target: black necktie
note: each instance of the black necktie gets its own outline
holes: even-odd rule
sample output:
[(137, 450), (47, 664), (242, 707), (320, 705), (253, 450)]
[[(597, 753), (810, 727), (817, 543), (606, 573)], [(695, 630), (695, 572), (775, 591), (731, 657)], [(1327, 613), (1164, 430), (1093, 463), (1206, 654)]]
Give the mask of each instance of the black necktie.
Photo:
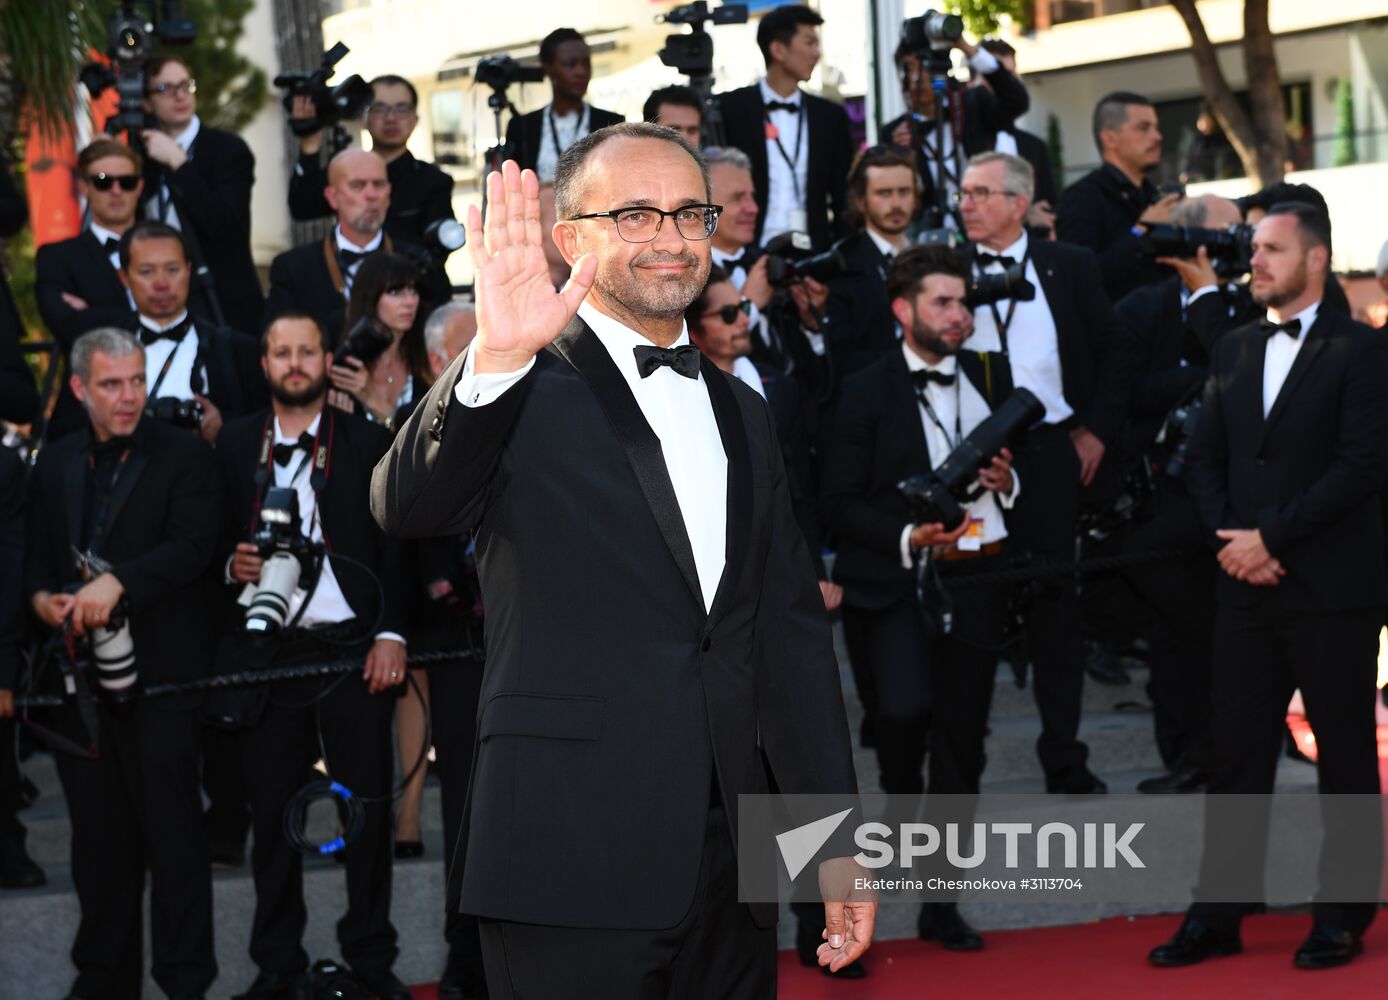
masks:
[(929, 383), (933, 383), (943, 386), (952, 386), (956, 380), (956, 375), (952, 373), (947, 373), (930, 369), (918, 369), (911, 372), (912, 380), (917, 389), (924, 391)]
[(179, 344), (187, 333), (191, 325), (191, 317), (186, 315), (181, 322), (164, 330), (155, 330), (141, 324), (139, 333), (141, 341), (144, 346), (150, 346), (163, 339), (167, 339)]
[(110, 237), (103, 240), (101, 244), (103, 251), (108, 254), (118, 252), (121, 241), (119, 238)]
[(691, 345), (685, 345), (671, 349), (642, 345), (633, 348), (640, 376), (645, 379), (660, 367), (667, 365), (680, 375), (695, 380), (699, 372), (700, 354), (697, 348)]
[(345, 269), (349, 269), (365, 258), (370, 255), (371, 251), (357, 251), (339, 248), (338, 253), (341, 266)]
[(1005, 255), (997, 255), (981, 251), (976, 253), (976, 259), (980, 268), (984, 268), (993, 263), (997, 263), (1002, 265), (1004, 269), (1009, 268), (1017, 262), (1013, 257)]
[(310, 455), (314, 446), (314, 436), (304, 431), (296, 443), (276, 443), (273, 448), (273, 459), (275, 464), (279, 466), (288, 466), (292, 460), (295, 451), (301, 449)]
[(798, 114), (801, 106), (797, 103), (785, 101), (770, 101), (765, 103), (765, 107), (768, 112), (780, 110)]
[(1270, 340), (1278, 333), (1283, 333), (1295, 340), (1299, 338), (1301, 330), (1301, 319), (1294, 319), (1281, 324), (1275, 323), (1265, 317), (1259, 320), (1259, 328)]

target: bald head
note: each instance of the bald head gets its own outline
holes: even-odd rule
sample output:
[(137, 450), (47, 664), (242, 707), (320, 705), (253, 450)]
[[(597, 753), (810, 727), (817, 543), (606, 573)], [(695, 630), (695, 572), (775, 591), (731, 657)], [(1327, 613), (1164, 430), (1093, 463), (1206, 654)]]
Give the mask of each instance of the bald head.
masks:
[(389, 205), (390, 189), (385, 162), (374, 152), (353, 148), (339, 153), (329, 162), (325, 197), (335, 213), (345, 236), (358, 245), (365, 245), (381, 230)]
[(1210, 194), (1198, 197), (1186, 199), (1172, 208), (1172, 221), (1174, 225), (1193, 226), (1221, 230), (1242, 222), (1242, 215), (1236, 203), (1228, 199)]

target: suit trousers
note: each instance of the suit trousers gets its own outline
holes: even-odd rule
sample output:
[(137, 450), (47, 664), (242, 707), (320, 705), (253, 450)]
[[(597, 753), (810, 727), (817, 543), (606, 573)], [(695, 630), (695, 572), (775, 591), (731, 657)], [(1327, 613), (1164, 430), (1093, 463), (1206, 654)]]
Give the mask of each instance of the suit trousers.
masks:
[[(1207, 809), (1206, 830), (1219, 829), (1221, 836), (1206, 836), (1200, 880), (1247, 885), (1249, 903), (1260, 899), (1267, 853), (1267, 799), (1236, 800), (1234, 794), (1271, 795), (1284, 742), (1286, 708), (1294, 690), (1300, 689), (1318, 749), (1318, 784), (1320, 793), (1377, 796), (1380, 792), (1376, 731), (1377, 640), (1382, 614), (1379, 608), (1333, 613), (1289, 613), (1285, 608), (1219, 606), (1216, 618), (1213, 681), (1214, 770)], [(1363, 843), (1382, 844), (1382, 822), (1376, 800), (1352, 821), (1330, 825), (1321, 848), (1321, 884), (1312, 914), (1336, 928), (1362, 934), (1374, 917), (1373, 903), (1343, 902), (1345, 891), (1352, 896), (1379, 881), (1378, 869), (1354, 872), (1351, 884), (1332, 874), (1334, 858), (1364, 856)], [(1190, 913), (1226, 930), (1235, 930), (1247, 903), (1196, 902)]]
[[(1048, 780), (1059, 780), (1086, 767), (1088, 748), (1077, 738), (1082, 706), (1084, 663), (1080, 612), (1075, 582), (1070, 576), (1058, 581), (1047, 581), (1029, 605), (1024, 627), (1033, 663), (1033, 689), (1043, 729), (1037, 744), (1038, 756)], [(1023, 491), (1006, 523), (1016, 550), (1045, 562), (1071, 562), (1076, 554), (1076, 525), (1081, 487), (1079, 458), (1067, 431), (1052, 424), (1032, 430), (1015, 460)]]
[(557, 927), (481, 919), (481, 939), (491, 1000), (565, 1000), (595, 997), (611, 1000), (769, 1000), (776, 995), (776, 929), (757, 927), (747, 907), (737, 901), (737, 874), (730, 827), (722, 806), (714, 803), (708, 813), (701, 865), (689, 911), (675, 927), (659, 931)]
[[(394, 699), (389, 693), (371, 695), (359, 672), (332, 679), (306, 679), (274, 683), (259, 725), (239, 735), (249, 790), (253, 833), (252, 868), (257, 895), (249, 953), (262, 972), (293, 975), (307, 968), (308, 958), (301, 943), (308, 916), (303, 897), (303, 856), (284, 838), (284, 812), (291, 797), (318, 774), (311, 769), (322, 752), (329, 774), (359, 797), (389, 796), (393, 779), (391, 727)], [(390, 801), (365, 802), (363, 831), (344, 851), (348, 904), (336, 930), (344, 959), (355, 971), (388, 971), (397, 957), (396, 932), (390, 921), (392, 858)], [(289, 658), (275, 658), (274, 667), (343, 657), (343, 650), (320, 649)]]
[(71, 868), (82, 916), (70, 955), (78, 974), (71, 993), (89, 1000), (123, 1000), (141, 997), (143, 942), (142, 906), (147, 870), (151, 877), (150, 908), (152, 978), (169, 996), (203, 994), (218, 973), (213, 949), (211, 877), (203, 831), (198, 769), (201, 728), (196, 700), (144, 700), (114, 711), (98, 703), (98, 758), (93, 760), (62, 751), (54, 755), (72, 823)]
[(18, 817), (22, 804), (22, 779), (18, 766), (16, 750), (16, 723), (14, 719), (0, 719), (0, 843), (11, 843), (23, 846), (27, 831)]

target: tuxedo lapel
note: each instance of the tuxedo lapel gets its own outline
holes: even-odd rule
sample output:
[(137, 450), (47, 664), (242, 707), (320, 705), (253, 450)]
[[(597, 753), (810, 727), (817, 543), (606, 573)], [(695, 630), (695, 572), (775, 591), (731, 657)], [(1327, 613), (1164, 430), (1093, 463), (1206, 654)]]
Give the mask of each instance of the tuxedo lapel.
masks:
[(920, 405), (904, 359), (899, 354), (893, 356), (888, 371), (888, 403), (904, 433), (904, 438), (911, 467), (924, 472), (929, 471), (933, 466), (922, 422)]
[[(1324, 347), (1325, 341), (1325, 323), (1318, 317), (1317, 323), (1308, 331), (1282, 386), (1263, 423), (1260, 439), (1260, 447), (1271, 427), (1285, 409), (1289, 400)], [(1259, 384), (1261, 388), (1263, 367), (1261, 363), (1256, 369)], [(1267, 340), (1264, 336), (1259, 354), (1265, 356)], [(1260, 390), (1258, 394), (1260, 403), (1264, 403)]]
[(725, 565), (709, 614), (710, 622), (717, 622), (737, 587), (746, 552), (751, 519), (751, 461), (745, 427), (739, 406), (726, 376), (705, 356), (701, 356), (701, 373), (708, 390), (728, 465)]
[(588, 385), (606, 415), (616, 437), (626, 453), (647, 503), (674, 560), (699, 608), (704, 609), (703, 592), (699, 582), (692, 548), (658, 437), (646, 421), (636, 400), (606, 349), (584, 322), (576, 317), (553, 344), (554, 349), (575, 368)]
[(89, 230), (84, 230), (78, 242), (85, 260), (82, 269), (91, 275), (93, 279), (102, 285), (114, 296), (118, 296), (122, 300), (126, 299), (126, 292), (115, 269), (111, 266), (108, 254), (96, 236)]
[[(132, 450), (112, 488), (106, 522), (106, 533), (110, 533), (149, 462), (148, 437), (137, 429)], [(146, 417), (142, 420), (153, 419)]]

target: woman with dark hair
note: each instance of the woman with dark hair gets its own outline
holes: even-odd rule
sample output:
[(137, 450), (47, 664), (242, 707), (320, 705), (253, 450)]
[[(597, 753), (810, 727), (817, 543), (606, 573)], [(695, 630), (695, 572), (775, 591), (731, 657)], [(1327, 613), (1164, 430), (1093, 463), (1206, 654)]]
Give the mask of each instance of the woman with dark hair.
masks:
[(349, 412), (354, 412), (393, 431), (405, 419), (433, 382), (423, 330), (424, 320), (419, 291), (421, 271), (410, 259), (396, 253), (378, 252), (362, 262), (354, 279), (342, 338), (346, 337), (365, 315), (379, 334), (389, 336), (391, 343), (369, 363), (349, 354), (331, 366), (330, 377), (334, 391), (330, 395), (330, 402)]

